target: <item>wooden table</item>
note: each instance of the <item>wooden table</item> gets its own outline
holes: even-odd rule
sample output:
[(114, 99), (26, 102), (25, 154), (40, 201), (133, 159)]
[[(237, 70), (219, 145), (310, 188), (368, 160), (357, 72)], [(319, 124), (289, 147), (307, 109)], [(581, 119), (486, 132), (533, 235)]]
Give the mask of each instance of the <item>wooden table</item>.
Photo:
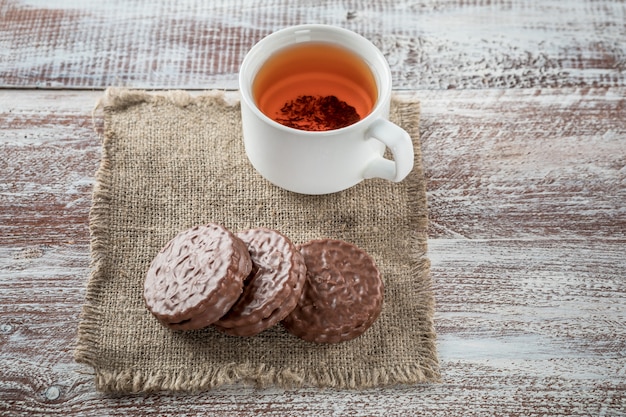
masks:
[[(626, 2), (617, 0), (441, 0), (360, 2), (331, 0), (317, 4), (301, 0), (115, 2), (66, 0), (0, 0), (0, 364), (0, 415), (108, 415), (317, 416), (426, 415), (437, 416), (504, 415), (611, 416), (626, 414)], [(390, 63), (397, 93), (422, 100), (421, 135), (431, 218), (429, 252), (437, 302), (435, 317), (443, 383), (358, 392), (308, 389), (288, 390), (227, 387), (203, 394), (108, 396), (95, 391), (92, 369), (75, 363), (72, 356), (90, 263), (88, 221), (94, 175), (100, 158), (102, 119), (92, 119), (92, 108), (106, 86), (154, 89), (237, 89), (237, 68), (248, 49), (262, 37), (282, 27), (302, 23), (324, 23), (342, 26), (363, 34), (383, 50)]]

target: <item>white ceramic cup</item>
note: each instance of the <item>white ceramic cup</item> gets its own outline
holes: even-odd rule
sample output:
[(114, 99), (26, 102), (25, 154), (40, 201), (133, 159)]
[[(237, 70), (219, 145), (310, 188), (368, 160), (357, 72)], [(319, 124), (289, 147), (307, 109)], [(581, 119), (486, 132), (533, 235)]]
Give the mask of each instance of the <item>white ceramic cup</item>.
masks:
[[(241, 103), (243, 138), (247, 157), (258, 172), (272, 183), (287, 190), (304, 194), (324, 194), (336, 192), (352, 187), (364, 179), (381, 178), (396, 182), (403, 180), (413, 168), (414, 154), (412, 140), (407, 132), (388, 120), (392, 89), (390, 68), (382, 53), (367, 39), (346, 29), (325, 25), (301, 25), (280, 30), (266, 37), (253, 46), (244, 59), (239, 74), (239, 85), (242, 98)], [(323, 131), (304, 131), (282, 125), (264, 114), (257, 106), (253, 94), (253, 83), (256, 75), (267, 59), (278, 51), (304, 42), (331, 43), (348, 49), (362, 58), (372, 72), (377, 84), (378, 96), (372, 111), (358, 122), (339, 129)], [(393, 160), (382, 157), (387, 147), (392, 152)]]

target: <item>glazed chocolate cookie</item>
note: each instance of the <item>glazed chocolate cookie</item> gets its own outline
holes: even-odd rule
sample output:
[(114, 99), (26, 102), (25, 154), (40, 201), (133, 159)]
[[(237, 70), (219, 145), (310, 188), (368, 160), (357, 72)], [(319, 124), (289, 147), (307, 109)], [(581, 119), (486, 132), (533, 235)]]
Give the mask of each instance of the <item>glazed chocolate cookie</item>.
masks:
[(251, 260), (245, 244), (232, 233), (221, 225), (211, 223), (207, 225), (195, 227), (180, 233), (170, 241), (166, 245), (156, 256), (149, 267), (144, 284), (144, 300), (149, 311), (166, 326), (176, 330), (191, 330), (205, 327), (216, 321), (228, 311), (241, 295), (244, 280), (250, 273), (252, 266)]
[(379, 272), (373, 260), (366, 252), (351, 244), (340, 240), (323, 239), (311, 241), (300, 246), (307, 268), (306, 280), (303, 292), (297, 306), (283, 321), (283, 325), (288, 331), (304, 340), (319, 343), (336, 343), (353, 339), (365, 332), (378, 317), (382, 309), (384, 286)]
[(253, 266), (252, 271), (245, 281), (243, 293), (228, 313), (214, 324), (217, 329), (233, 336), (253, 336), (283, 320), (295, 307), (301, 295), (306, 275), (306, 268), (303, 257), (295, 245), (285, 236), (277, 231), (264, 228), (258, 228), (241, 232), (235, 235), (245, 243), (251, 256)]

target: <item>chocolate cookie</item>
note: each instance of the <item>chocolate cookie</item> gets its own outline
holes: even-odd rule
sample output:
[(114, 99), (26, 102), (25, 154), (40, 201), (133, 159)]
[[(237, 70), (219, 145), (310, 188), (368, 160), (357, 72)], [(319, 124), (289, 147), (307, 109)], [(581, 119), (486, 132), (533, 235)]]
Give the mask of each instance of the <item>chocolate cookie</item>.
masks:
[(283, 321), (283, 325), (288, 331), (304, 340), (319, 343), (336, 343), (353, 339), (365, 332), (378, 317), (382, 309), (384, 286), (379, 272), (373, 260), (366, 252), (351, 244), (340, 240), (323, 239), (311, 241), (300, 246), (307, 268), (306, 280), (302, 295), (296, 307)]
[(245, 281), (243, 293), (228, 313), (214, 324), (216, 328), (228, 334), (236, 336), (253, 336), (283, 320), (295, 307), (301, 295), (306, 275), (306, 268), (303, 257), (295, 245), (285, 236), (277, 231), (264, 228), (258, 228), (237, 233), (237, 237), (245, 243), (252, 259), (253, 267), (251, 273)]
[(147, 272), (144, 284), (144, 300), (149, 311), (166, 326), (176, 330), (191, 330), (205, 327), (213, 323), (225, 314), (237, 300), (242, 292), (244, 279), (249, 275), (252, 265), (250, 257), (245, 244), (232, 233), (221, 225), (211, 223), (203, 226), (197, 226), (180, 233), (165, 245), (152, 262)]

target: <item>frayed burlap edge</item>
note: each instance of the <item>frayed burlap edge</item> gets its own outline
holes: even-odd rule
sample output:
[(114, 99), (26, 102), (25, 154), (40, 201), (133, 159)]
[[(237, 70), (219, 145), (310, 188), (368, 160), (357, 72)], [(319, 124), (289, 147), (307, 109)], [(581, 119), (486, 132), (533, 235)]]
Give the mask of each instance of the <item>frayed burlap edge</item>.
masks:
[[(320, 369), (316, 372), (306, 372), (295, 369), (279, 369), (243, 364), (232, 364), (227, 367), (214, 368), (202, 373), (188, 373), (182, 371), (176, 374), (161, 372), (145, 372), (140, 369), (109, 370), (100, 368), (98, 358), (98, 341), (100, 337), (99, 318), (104, 313), (99, 309), (100, 286), (109, 278), (103, 270), (102, 263), (111, 247), (108, 232), (111, 188), (110, 145), (114, 134), (105, 124), (101, 163), (97, 172), (90, 213), (91, 259), (91, 270), (78, 332), (78, 339), (75, 351), (75, 361), (94, 367), (96, 388), (103, 392), (126, 393), (165, 391), (202, 391), (230, 384), (244, 383), (262, 387), (276, 386), (283, 388), (309, 387), (351, 389), (361, 389), (399, 385), (410, 385), (429, 382), (440, 382), (440, 377), (436, 346), (436, 334), (433, 321), (434, 303), (430, 273), (430, 263), (426, 256), (428, 223), (426, 193), (419, 140), (415, 149), (415, 170), (407, 177), (409, 201), (411, 208), (410, 226), (414, 232), (413, 240), (415, 251), (413, 255), (413, 268), (423, 286), (421, 290), (427, 302), (416, 309), (423, 318), (423, 337), (415, 343), (423, 362), (372, 371), (355, 371), (348, 369)], [(222, 91), (211, 91), (195, 97), (185, 91), (176, 90), (155, 94), (140, 90), (108, 88), (93, 110), (104, 109), (105, 119), (110, 111), (119, 111), (134, 105), (162, 100), (166, 100), (180, 107), (185, 107), (197, 100), (208, 98), (221, 99), (225, 106), (238, 105), (238, 100)], [(393, 100), (402, 120), (419, 120), (419, 101), (406, 101), (394, 96)], [(412, 138), (419, 138), (419, 122), (404, 126)]]
[(308, 387), (359, 390), (370, 388), (403, 385), (412, 385), (425, 382), (435, 382), (439, 376), (426, 374), (420, 365), (399, 366), (393, 369), (374, 372), (355, 372), (348, 370), (323, 369), (316, 372), (306, 372), (295, 369), (285, 369), (280, 371), (262, 366), (256, 367), (244, 364), (232, 364), (226, 367), (215, 368), (205, 373), (189, 373), (182, 371), (174, 375), (166, 372), (146, 373), (140, 370), (107, 371), (97, 370), (96, 375), (96, 386), (100, 391), (115, 393), (129, 393), (166, 391), (179, 392), (200, 392), (226, 385), (243, 383), (260, 388), (277, 387), (285, 389)]

